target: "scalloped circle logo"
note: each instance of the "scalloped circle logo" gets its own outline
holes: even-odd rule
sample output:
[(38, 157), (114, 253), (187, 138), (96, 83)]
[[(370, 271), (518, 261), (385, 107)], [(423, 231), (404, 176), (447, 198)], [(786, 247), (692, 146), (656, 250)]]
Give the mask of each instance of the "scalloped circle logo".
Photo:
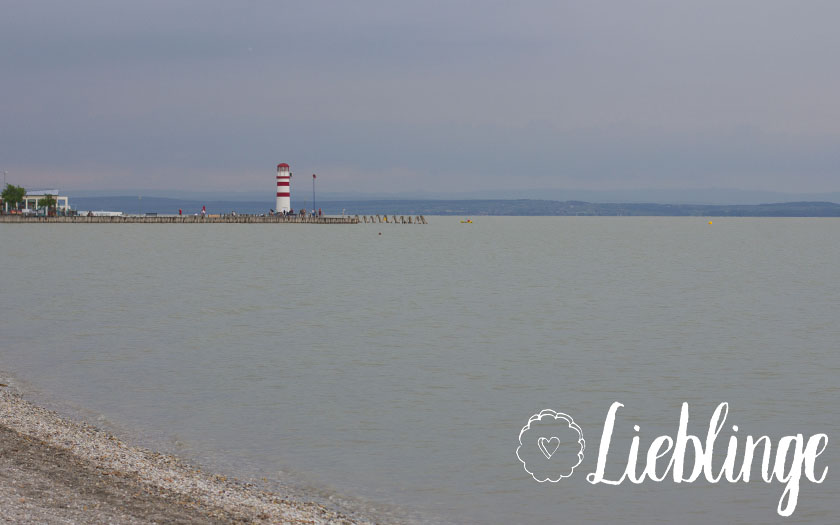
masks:
[(528, 473), (538, 482), (557, 482), (572, 475), (575, 469), (582, 461), (584, 457), (585, 442), (581, 429), (569, 415), (548, 409), (532, 416), (519, 434), (519, 446), (516, 451), (517, 456)]

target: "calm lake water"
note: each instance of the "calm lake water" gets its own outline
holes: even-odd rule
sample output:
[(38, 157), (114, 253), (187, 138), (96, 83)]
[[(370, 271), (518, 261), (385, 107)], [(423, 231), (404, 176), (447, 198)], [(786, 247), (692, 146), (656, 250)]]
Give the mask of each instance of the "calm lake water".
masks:
[[(377, 512), (408, 516), (415, 520), (466, 523), (836, 523), (840, 485), (840, 350), (840, 219), (739, 219), (667, 218), (478, 218), (469, 226), (455, 217), (431, 217), (429, 225), (0, 225), (0, 365), (43, 397), (94, 415), (105, 424), (128, 430), (145, 444), (167, 449), (241, 476), (318, 488), (320, 494), (376, 504)], [(584, 474), (594, 471), (604, 418), (612, 402), (621, 401), (608, 469), (617, 478), (624, 469), (631, 437), (641, 436), (640, 464), (653, 437), (676, 434), (682, 402), (690, 403), (689, 431), (704, 439), (712, 412), (721, 401), (730, 405), (714, 464), (721, 465), (729, 436), (769, 435), (774, 446), (783, 435), (827, 433), (830, 442), (816, 464), (830, 469), (822, 485), (803, 480), (792, 520), (775, 513), (784, 485), (760, 481), (760, 460), (750, 483), (661, 483), (590, 485)], [(548, 408), (570, 414), (581, 427), (586, 441), (585, 458), (573, 476), (558, 483), (535, 483), (516, 456), (519, 433), (531, 415)]]

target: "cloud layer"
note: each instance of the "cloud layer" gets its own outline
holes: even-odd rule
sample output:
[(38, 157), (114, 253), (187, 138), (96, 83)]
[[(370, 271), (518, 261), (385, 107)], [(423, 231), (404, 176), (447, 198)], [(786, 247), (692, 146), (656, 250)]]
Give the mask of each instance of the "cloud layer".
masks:
[(147, 2), (125, 6), (104, 2), (8, 2), (0, 26), (0, 59), (3, 96), (0, 100), (0, 162), (16, 183), (71, 188), (145, 188), (258, 190), (271, 183), (272, 166), (283, 160), (302, 172), (318, 172), (332, 191), (412, 191), (433, 186), (459, 191), (506, 188), (680, 188), (727, 187), (780, 191), (837, 191), (840, 153), (840, 70), (833, 66), (840, 37), (833, 24), (840, 16), (837, 2), (753, 2), (534, 2), (522, 7), (500, 2), (426, 2), (409, 5), (381, 2), (281, 4), (273, 2)]

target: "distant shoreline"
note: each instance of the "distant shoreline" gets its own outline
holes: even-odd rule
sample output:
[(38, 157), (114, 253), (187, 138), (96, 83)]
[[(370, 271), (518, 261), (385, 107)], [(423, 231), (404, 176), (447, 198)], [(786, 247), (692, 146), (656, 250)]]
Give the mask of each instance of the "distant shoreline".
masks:
[[(317, 201), (315, 205), (324, 215), (337, 216), (374, 215), (379, 214), (402, 215), (549, 216), (688, 216), (711, 217), (840, 217), (840, 204), (832, 202), (787, 202), (763, 204), (671, 204), (649, 203), (599, 203), (574, 200), (491, 199), (434, 200), (430, 199), (392, 200), (355, 200)], [(75, 198), (71, 196), (70, 203), (75, 210), (110, 210), (139, 215), (147, 213), (177, 214), (180, 209), (186, 214), (198, 213), (205, 205), (208, 213), (221, 214), (236, 212), (240, 214), (267, 214), (275, 203), (267, 201), (208, 201), (154, 197), (87, 197)], [(312, 208), (312, 201), (295, 200), (293, 206), (306, 209)]]

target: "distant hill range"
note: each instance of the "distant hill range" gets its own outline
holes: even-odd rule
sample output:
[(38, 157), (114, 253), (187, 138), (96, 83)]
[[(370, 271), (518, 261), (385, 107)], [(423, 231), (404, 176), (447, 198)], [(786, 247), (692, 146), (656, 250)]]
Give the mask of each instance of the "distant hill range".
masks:
[[(317, 205), (325, 214), (334, 215), (346, 214), (449, 215), (547, 216), (688, 216), (769, 217), (840, 217), (840, 204), (829, 202), (790, 202), (752, 205), (665, 204), (647, 203), (602, 203), (525, 199), (470, 199), (466, 200), (394, 200), (318, 201)], [(208, 213), (228, 213), (234, 211), (241, 214), (254, 214), (267, 213), (273, 206), (275, 202), (253, 201), (205, 201), (156, 197), (139, 198), (135, 197), (115, 196), (111, 197), (71, 197), (70, 204), (74, 209), (84, 211), (92, 210), (119, 211), (129, 214), (147, 213), (168, 214), (177, 214), (179, 209), (186, 214), (199, 213), (205, 205)]]

